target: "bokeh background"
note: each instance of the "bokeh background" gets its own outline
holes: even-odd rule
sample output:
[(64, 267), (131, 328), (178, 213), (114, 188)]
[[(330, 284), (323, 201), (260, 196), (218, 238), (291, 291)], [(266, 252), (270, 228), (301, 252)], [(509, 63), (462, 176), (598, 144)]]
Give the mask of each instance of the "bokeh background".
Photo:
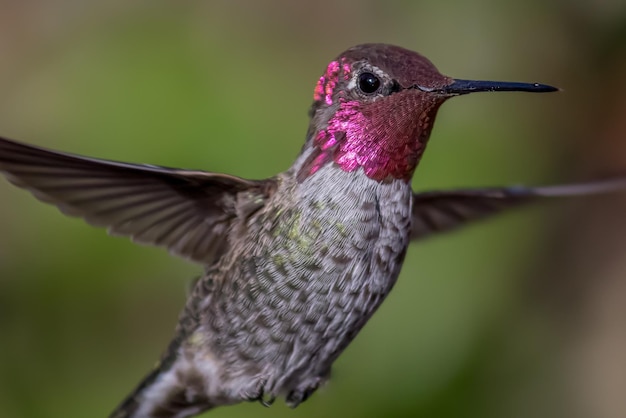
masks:
[[(483, 94), (454, 99), (441, 108), (427, 154), (414, 179), (415, 189), (506, 184), (542, 184), (584, 179), (626, 170), (626, 8), (623, 0), (553, 1), (354, 1), (161, 1), (0, 0), (0, 134), (47, 147), (104, 158), (219, 171), (260, 179), (288, 167), (304, 141), (313, 86), (331, 58), (354, 43), (391, 42), (426, 54), (444, 74), (464, 78), (540, 81), (562, 87), (564, 92), (549, 95)], [(333, 380), (295, 411), (278, 402), (270, 410), (253, 403), (215, 410), (210, 417), (475, 417), (626, 418), (626, 194), (565, 201), (533, 207), (412, 246), (397, 286), (380, 310), (335, 365)], [(170, 337), (190, 279), (202, 270), (155, 249), (140, 247), (64, 216), (4, 182), (0, 182), (0, 417), (105, 417), (157, 360)]]

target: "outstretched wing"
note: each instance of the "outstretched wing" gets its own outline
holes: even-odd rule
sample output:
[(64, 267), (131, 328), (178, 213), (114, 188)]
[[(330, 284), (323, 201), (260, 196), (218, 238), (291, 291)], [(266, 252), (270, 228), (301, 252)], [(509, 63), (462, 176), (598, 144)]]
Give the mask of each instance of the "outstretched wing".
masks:
[(129, 236), (136, 242), (164, 247), (174, 254), (202, 263), (210, 263), (223, 252), (227, 245), (226, 234), (238, 216), (244, 216), (263, 206), (273, 187), (273, 180), (251, 181), (231, 176), (200, 171), (187, 171), (154, 166), (129, 164), (83, 157), (44, 149), (0, 138), (0, 171), (13, 183), (28, 190), (40, 200), (54, 204), (65, 214), (82, 218), (92, 225), (106, 227), (111, 234)]
[(448, 231), (463, 226), (469, 222), (497, 214), (507, 209), (544, 198), (576, 196), (604, 193), (619, 190), (626, 190), (626, 178), (621, 177), (596, 182), (540, 187), (502, 187), (414, 193), (413, 201), (411, 239), (415, 240), (423, 238), (431, 234)]

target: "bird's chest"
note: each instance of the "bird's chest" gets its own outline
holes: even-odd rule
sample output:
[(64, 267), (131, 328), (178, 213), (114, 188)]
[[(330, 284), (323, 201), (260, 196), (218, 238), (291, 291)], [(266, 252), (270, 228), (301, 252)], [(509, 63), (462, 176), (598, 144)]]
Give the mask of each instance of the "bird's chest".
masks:
[[(276, 304), (295, 310), (305, 309), (302, 303), (316, 306), (320, 314), (327, 312), (335, 313), (351, 297), (356, 300), (386, 294), (394, 283), (400, 268), (409, 238), (412, 191), (406, 182), (380, 183), (354, 173), (335, 172), (337, 179), (326, 179), (321, 187), (315, 183), (294, 191), (297, 195), (296, 204), (291, 204), (274, 213), (275, 219), (269, 222), (269, 238), (255, 259), (255, 276), (251, 290), (266, 294)], [(354, 174), (349, 182), (344, 180), (345, 174)], [(362, 300), (363, 305), (368, 305), (367, 300)]]
[(409, 240), (411, 189), (406, 183), (384, 184), (362, 177), (351, 182), (326, 180), (323, 185), (310, 184), (294, 192), (290, 205), (269, 212), (262, 223), (267, 226), (256, 244), (240, 256), (239, 263), (245, 271), (246, 280), (238, 284), (236, 305), (247, 306), (254, 311), (254, 322), (249, 328), (260, 340), (273, 341), (277, 343), (270, 355), (289, 355), (295, 351), (315, 351), (315, 346), (351, 339), (382, 301), (396, 281)]
[(248, 238), (242, 249), (229, 263), (229, 277), (220, 282), (211, 300), (208, 326), (217, 337), (213, 351), (234, 367), (253, 367), (256, 372), (282, 377), (272, 383), (271, 387), (290, 387), (304, 376), (317, 376), (323, 373), (357, 333), (384, 299), (397, 279), (409, 239), (412, 191), (404, 182), (384, 184), (365, 178), (352, 182), (329, 182), (293, 190), (293, 194), (285, 198), (284, 205), (275, 205), (253, 221), (258, 227), (258, 236)]

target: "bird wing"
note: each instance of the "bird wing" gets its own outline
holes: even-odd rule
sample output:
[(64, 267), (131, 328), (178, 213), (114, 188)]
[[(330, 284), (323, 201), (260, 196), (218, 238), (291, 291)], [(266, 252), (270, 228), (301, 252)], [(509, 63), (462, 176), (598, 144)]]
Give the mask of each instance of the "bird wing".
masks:
[(414, 193), (413, 198), (411, 240), (421, 239), (431, 234), (448, 231), (463, 226), (471, 221), (485, 218), (511, 208), (545, 198), (578, 196), (596, 194), (626, 189), (626, 178), (622, 177), (587, 183), (579, 183), (555, 186), (533, 187), (500, 187), (443, 191), (437, 191)]
[(201, 263), (210, 263), (223, 252), (228, 244), (226, 236), (236, 219), (248, 215), (262, 206), (273, 188), (273, 180), (251, 181), (231, 176), (201, 171), (181, 170), (155, 166), (130, 164), (84, 157), (53, 151), (0, 138), (0, 171), (13, 183), (28, 190), (38, 199), (55, 205), (65, 214), (82, 218), (92, 225), (106, 227), (111, 234), (129, 236), (136, 242), (164, 247), (174, 254)]

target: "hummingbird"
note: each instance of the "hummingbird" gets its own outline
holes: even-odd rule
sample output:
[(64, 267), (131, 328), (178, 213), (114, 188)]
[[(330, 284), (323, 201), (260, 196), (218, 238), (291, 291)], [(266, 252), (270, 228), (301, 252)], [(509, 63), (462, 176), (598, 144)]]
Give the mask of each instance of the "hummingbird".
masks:
[(30, 191), (36, 198), (57, 206), (62, 212), (141, 243), (163, 247), (173, 254), (203, 265), (205, 270), (193, 285), (171, 341), (154, 370), (150, 372), (112, 414), (111, 418), (186, 418), (220, 406), (255, 400), (267, 406), (281, 395), (292, 408), (298, 406), (329, 378), (332, 364), (365, 325), (395, 285), (410, 242), (450, 230), (514, 207), (546, 198), (593, 194), (626, 188), (626, 177), (545, 187), (499, 187), (413, 192), (410, 182), (425, 150), (439, 107), (450, 98), (476, 92), (514, 91), (544, 93), (559, 90), (545, 84), (463, 80), (442, 75), (426, 57), (403, 48), (386, 44), (364, 44), (349, 48), (329, 63), (315, 86), (306, 141), (291, 167), (269, 179), (251, 180), (225, 174), (103, 160), (54, 151), (0, 138), (0, 171), (13, 183)]

